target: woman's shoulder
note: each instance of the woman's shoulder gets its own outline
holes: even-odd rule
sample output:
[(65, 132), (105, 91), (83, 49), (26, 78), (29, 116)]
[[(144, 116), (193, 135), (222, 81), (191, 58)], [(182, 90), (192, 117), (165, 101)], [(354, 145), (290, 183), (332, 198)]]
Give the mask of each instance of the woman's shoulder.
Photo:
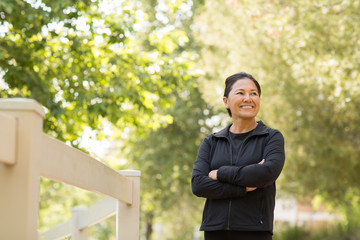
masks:
[(279, 129), (271, 127), (262, 122), (263, 121), (258, 121), (259, 126), (265, 131), (268, 131), (270, 133), (280, 132), (281, 134), (281, 131)]
[(220, 130), (216, 131), (213, 132), (207, 135), (203, 140), (203, 141), (208, 143), (211, 144), (219, 139), (226, 139), (228, 135), (228, 130), (230, 126), (229, 124), (228, 126)]
[(279, 129), (270, 127), (262, 122), (263, 121), (258, 121), (259, 125), (261, 124), (262, 131), (267, 132), (269, 137), (274, 137), (274, 136), (278, 137), (283, 138), (283, 134), (282, 133)]
[(209, 135), (209, 136), (219, 138), (226, 138), (228, 137), (229, 129), (231, 125), (230, 123), (229, 125), (228, 125), (224, 128), (220, 130), (216, 131)]

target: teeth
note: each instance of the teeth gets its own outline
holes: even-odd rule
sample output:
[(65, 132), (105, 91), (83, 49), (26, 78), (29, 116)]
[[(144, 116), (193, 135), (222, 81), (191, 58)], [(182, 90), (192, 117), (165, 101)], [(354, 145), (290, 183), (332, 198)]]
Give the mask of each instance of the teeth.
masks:
[(250, 109), (254, 107), (250, 106), (241, 106), (241, 108), (243, 108)]

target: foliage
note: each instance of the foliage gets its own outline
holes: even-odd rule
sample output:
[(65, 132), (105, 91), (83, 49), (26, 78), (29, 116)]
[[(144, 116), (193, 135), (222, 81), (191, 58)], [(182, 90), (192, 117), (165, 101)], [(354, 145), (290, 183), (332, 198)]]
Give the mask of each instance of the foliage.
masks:
[[(230, 1), (228, 6), (221, 1), (207, 1), (204, 12), (197, 19), (198, 38), (204, 43), (203, 54), (203, 65), (206, 66), (207, 79), (223, 79), (234, 72), (247, 71), (253, 74), (263, 86), (262, 109), (260, 115), (269, 125), (280, 129), (285, 134), (287, 158), (281, 184), (282, 188), (297, 195), (321, 195), (322, 199), (344, 209), (347, 213), (358, 199), (359, 173), (360, 164), (358, 160), (359, 153), (359, 117), (360, 55), (359, 43), (360, 31), (356, 24), (359, 20), (360, 1), (253, 1)], [(358, 217), (352, 221), (360, 221)]]
[[(47, 109), (44, 124), (45, 132), (78, 148), (83, 131), (86, 126), (99, 130), (98, 138), (102, 137), (101, 131), (103, 122), (111, 122), (115, 128), (125, 131), (130, 128), (134, 137), (145, 137), (147, 133), (162, 128), (173, 122), (173, 109), (177, 108), (179, 94), (184, 94), (184, 102), (189, 93), (187, 88), (195, 84), (197, 74), (193, 69), (192, 64), (196, 56), (191, 50), (192, 40), (189, 29), (193, 14), (199, 2), (185, 1), (139, 1), (55, 0), (51, 1), (13, 0), (0, 1), (0, 97), (26, 97), (35, 99)], [(40, 231), (68, 218), (72, 206), (80, 203), (86, 205), (99, 199), (93, 195), (80, 192), (73, 197), (67, 198), (70, 192), (77, 192), (51, 180), (41, 179)], [(174, 187), (188, 188), (182, 185), (188, 183), (185, 176)], [(184, 166), (177, 165), (179, 171), (189, 171), (190, 165)], [(60, 211), (67, 211), (65, 215), (55, 214)]]
[(71, 208), (80, 205), (89, 207), (93, 204), (101, 199), (100, 195), (94, 194), (89, 192), (60, 182), (56, 182), (45, 178), (41, 178), (40, 193), (41, 199), (40, 203), (39, 220), (39, 231), (44, 231), (62, 222), (64, 222), (71, 218)]
[(176, 93), (176, 103), (174, 108), (170, 109), (167, 113), (173, 117), (173, 123), (161, 128), (152, 131), (142, 139), (136, 136), (124, 139), (127, 145), (123, 145), (123, 152), (128, 160), (128, 165), (136, 169), (140, 169), (142, 173), (141, 181), (141, 186), (143, 230), (149, 240), (155, 224), (161, 224), (163, 227), (161, 238), (155, 238), (159, 235), (159, 231), (154, 233), (155, 239), (191, 239), (194, 231), (194, 226), (200, 223), (200, 217), (202, 204), (201, 200), (192, 195), (190, 184), (190, 178), (194, 161), (200, 144), (202, 140), (218, 123), (211, 117), (215, 114), (207, 103), (203, 100), (195, 82), (189, 82), (186, 91), (180, 91)]
[(310, 232), (303, 228), (296, 226), (292, 227), (289, 227), (281, 231), (277, 231), (274, 235), (274, 240), (285, 240), (289, 239), (296, 240), (303, 240), (305, 239), (310, 240)]
[[(175, 88), (183, 88), (182, 83), (191, 77), (187, 72), (187, 53), (173, 55), (174, 52), (186, 45), (188, 38), (185, 32), (175, 29), (164, 29), (160, 27), (150, 35), (147, 44), (143, 44), (144, 34), (149, 31), (147, 27), (148, 14), (141, 9), (141, 2), (115, 1), (46, 1), (38, 2), (18, 0), (1, 2), (0, 7), (2, 31), (0, 41), (0, 69), (7, 87), (1, 90), (0, 97), (32, 97), (46, 107), (45, 131), (64, 141), (68, 141), (75, 146), (79, 145), (77, 139), (82, 132), (85, 125), (97, 130), (105, 119), (122, 128), (128, 125), (136, 125), (139, 130), (156, 128), (171, 121), (171, 117), (162, 114), (161, 110), (171, 107), (175, 100), (172, 93)], [(12, 14), (16, 10), (20, 14)]]
[[(173, 220), (190, 218), (180, 210), (188, 206), (191, 211), (201, 205), (200, 200), (194, 205), (190, 190), (189, 181), (192, 165), (201, 139), (217, 125), (222, 123), (215, 114), (220, 109), (224, 79), (235, 72), (246, 71), (253, 74), (260, 82), (263, 90), (261, 111), (259, 117), (272, 127), (278, 128), (285, 134), (287, 159), (280, 181), (281, 189), (299, 195), (314, 195), (348, 215), (343, 230), (351, 232), (360, 220), (359, 177), (359, 121), (360, 51), (359, 47), (360, 31), (358, 27), (360, 6), (360, 0), (326, 1), (215, 0), (211, 1), (149, 1), (45, 0), (41, 1), (23, 0), (1, 0), (0, 5), (0, 97), (25, 97), (34, 98), (46, 107), (45, 132), (78, 147), (85, 125), (101, 131), (103, 122), (111, 122), (121, 136), (126, 136), (116, 154), (127, 153), (128, 165), (142, 170), (142, 194), (143, 208), (142, 225), (152, 227), (153, 223), (162, 223), (185, 239), (190, 230), (182, 231), (168, 221), (172, 212), (178, 217)], [(42, 179), (42, 209), (44, 213), (53, 208), (69, 208), (79, 200), (65, 200), (60, 205), (55, 203), (71, 190), (63, 189), (63, 185)], [(82, 203), (93, 201), (94, 196), (79, 194)], [(118, 159), (108, 162), (115, 167), (124, 166)], [(41, 226), (56, 220), (41, 218)], [(205, 71), (202, 76), (194, 69), (200, 67)], [(183, 227), (189, 230), (192, 223)], [(59, 195), (54, 195), (55, 188)]]
[(354, 228), (349, 228), (344, 226), (340, 224), (335, 224), (330, 227), (321, 227), (318, 229), (310, 229), (297, 226), (291, 226), (284, 228), (282, 228), (276, 232), (275, 232), (274, 236), (274, 240), (286, 240), (290, 239), (295, 240), (305, 240), (303, 239), (310, 240), (354, 240), (359, 238), (360, 234), (358, 227)]

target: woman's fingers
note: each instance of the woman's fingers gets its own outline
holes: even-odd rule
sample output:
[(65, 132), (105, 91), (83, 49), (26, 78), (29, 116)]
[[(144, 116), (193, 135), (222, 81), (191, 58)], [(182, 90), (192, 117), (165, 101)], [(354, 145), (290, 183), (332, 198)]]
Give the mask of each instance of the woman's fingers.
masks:
[(248, 192), (253, 191), (257, 189), (256, 187), (246, 187), (246, 191)]

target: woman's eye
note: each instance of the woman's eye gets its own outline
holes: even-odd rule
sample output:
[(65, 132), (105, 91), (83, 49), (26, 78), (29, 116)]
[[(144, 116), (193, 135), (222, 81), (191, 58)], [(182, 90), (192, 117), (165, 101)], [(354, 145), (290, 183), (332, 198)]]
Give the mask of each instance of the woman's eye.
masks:
[(256, 96), (258, 94), (256, 92), (252, 92), (254, 93), (250, 94)]

